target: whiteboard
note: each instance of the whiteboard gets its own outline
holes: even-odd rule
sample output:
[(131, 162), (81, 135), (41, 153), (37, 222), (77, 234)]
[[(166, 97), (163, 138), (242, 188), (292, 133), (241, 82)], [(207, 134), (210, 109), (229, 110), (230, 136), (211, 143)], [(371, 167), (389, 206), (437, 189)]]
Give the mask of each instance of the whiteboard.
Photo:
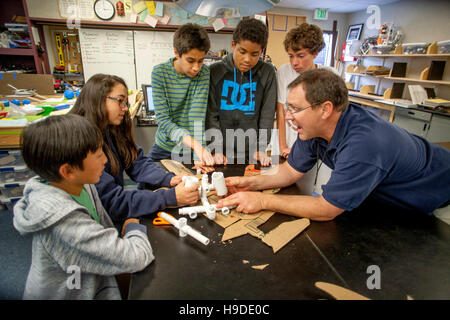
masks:
[[(151, 73), (154, 66), (167, 61), (174, 56), (173, 41), (174, 32), (146, 31), (134, 31), (134, 41), (136, 64), (136, 75), (138, 88), (141, 88), (142, 84), (151, 84)], [(211, 46), (210, 50), (216, 52), (225, 48), (228, 52), (231, 52), (231, 43), (233, 35), (231, 34), (212, 34), (208, 34), (210, 40)]]
[(141, 88), (142, 84), (151, 84), (151, 74), (153, 67), (168, 60), (172, 57), (174, 57), (173, 42), (173, 38), (174, 32), (146, 31), (134, 31), (134, 41), (136, 64), (136, 75), (138, 88)]
[(136, 82), (136, 70), (134, 58), (134, 50), (133, 31), (121, 30), (91, 29), (81, 29), (79, 33), (85, 83), (92, 75), (99, 73), (112, 74), (120, 77), (124, 79), (129, 89), (137, 89)]

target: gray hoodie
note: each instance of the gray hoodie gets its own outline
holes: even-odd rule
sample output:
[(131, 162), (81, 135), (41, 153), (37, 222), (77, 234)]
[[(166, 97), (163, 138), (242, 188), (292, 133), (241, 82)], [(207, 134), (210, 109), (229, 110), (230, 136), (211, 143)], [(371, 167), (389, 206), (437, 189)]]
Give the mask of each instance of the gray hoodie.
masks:
[[(250, 70), (244, 73), (240, 72), (234, 65), (233, 54), (228, 54), (222, 61), (215, 63), (210, 66), (210, 87), (206, 123), (207, 130), (212, 128), (221, 130), (224, 146), (224, 151), (228, 150), (227, 145), (231, 143), (230, 139), (226, 139), (226, 129), (241, 129), (245, 131), (249, 129), (256, 129), (257, 138), (247, 144), (246, 149), (251, 145), (255, 147), (257, 146), (259, 150), (264, 151), (270, 141), (271, 131), (273, 127), (277, 96), (277, 85), (275, 68), (271, 65), (261, 60)], [(221, 139), (212, 139), (216, 143), (222, 143)], [(207, 139), (211, 140), (209, 133), (207, 133)], [(237, 141), (235, 139), (234, 148), (236, 148)]]
[(123, 240), (119, 235), (107, 213), (102, 206), (95, 187), (91, 185), (85, 185), (85, 189), (88, 193), (94, 206), (97, 211), (100, 223), (96, 222), (90, 215), (87, 209), (78, 204), (70, 195), (61, 189), (41, 182), (37, 176), (27, 182), (22, 199), (18, 201), (14, 208), (14, 226), (23, 235), (33, 233), (32, 248), (32, 261), (25, 288), (23, 299), (121, 299), (120, 294), (114, 275), (140, 271), (154, 260), (152, 249), (147, 237), (145, 226), (137, 224), (128, 224)]

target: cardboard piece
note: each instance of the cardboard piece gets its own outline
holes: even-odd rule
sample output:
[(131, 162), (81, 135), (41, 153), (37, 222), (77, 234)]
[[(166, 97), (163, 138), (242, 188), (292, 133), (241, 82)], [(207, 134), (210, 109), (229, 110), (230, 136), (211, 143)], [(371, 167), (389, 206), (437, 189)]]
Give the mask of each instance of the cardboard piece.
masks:
[(175, 174), (176, 175), (183, 175), (194, 176), (194, 174), (187, 168), (181, 163), (177, 161), (168, 159), (164, 159), (160, 161), (163, 166), (169, 171)]
[(338, 300), (370, 300), (370, 299), (357, 293), (345, 288), (332, 284), (324, 282), (316, 282), (315, 285), (318, 288), (328, 293)]
[(263, 211), (261, 215), (255, 219), (249, 220), (240, 220), (225, 229), (224, 233), (222, 237), (222, 242), (244, 235), (248, 233), (257, 238), (261, 239), (266, 235), (262, 231), (257, 228), (260, 224), (261, 225), (266, 222), (275, 212), (269, 211)]
[(53, 84), (54, 84), (53, 76), (50, 74), (26, 74), (6, 73), (2, 73), (0, 77), (0, 95), (14, 95), (14, 90), (7, 85), (10, 84), (18, 89), (35, 89), (38, 95), (54, 95), (55, 93)]
[(309, 219), (304, 218), (288, 222), (284, 222), (274, 229), (265, 235), (262, 239), (262, 241), (273, 248), (274, 254), (310, 225)]

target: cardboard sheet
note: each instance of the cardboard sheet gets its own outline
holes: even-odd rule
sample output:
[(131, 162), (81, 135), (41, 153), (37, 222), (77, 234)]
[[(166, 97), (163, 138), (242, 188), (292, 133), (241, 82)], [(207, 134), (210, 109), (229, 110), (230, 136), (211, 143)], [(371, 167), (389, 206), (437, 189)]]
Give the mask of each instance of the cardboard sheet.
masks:
[(318, 288), (328, 293), (338, 300), (370, 300), (370, 299), (357, 293), (345, 288), (330, 283), (322, 282), (316, 282), (315, 285)]
[(265, 235), (262, 239), (262, 241), (273, 248), (274, 254), (292, 240), (296, 236), (300, 233), (310, 225), (309, 219), (304, 218), (288, 222), (284, 222), (274, 229)]

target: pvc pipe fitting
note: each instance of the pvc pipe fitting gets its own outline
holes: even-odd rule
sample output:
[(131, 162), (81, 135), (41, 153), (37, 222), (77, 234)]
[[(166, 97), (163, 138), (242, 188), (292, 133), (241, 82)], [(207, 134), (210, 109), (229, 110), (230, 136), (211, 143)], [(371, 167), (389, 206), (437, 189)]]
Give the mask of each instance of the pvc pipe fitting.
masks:
[(212, 175), (212, 183), (216, 191), (217, 196), (225, 196), (228, 192), (225, 181), (224, 176), (222, 172), (214, 172)]

